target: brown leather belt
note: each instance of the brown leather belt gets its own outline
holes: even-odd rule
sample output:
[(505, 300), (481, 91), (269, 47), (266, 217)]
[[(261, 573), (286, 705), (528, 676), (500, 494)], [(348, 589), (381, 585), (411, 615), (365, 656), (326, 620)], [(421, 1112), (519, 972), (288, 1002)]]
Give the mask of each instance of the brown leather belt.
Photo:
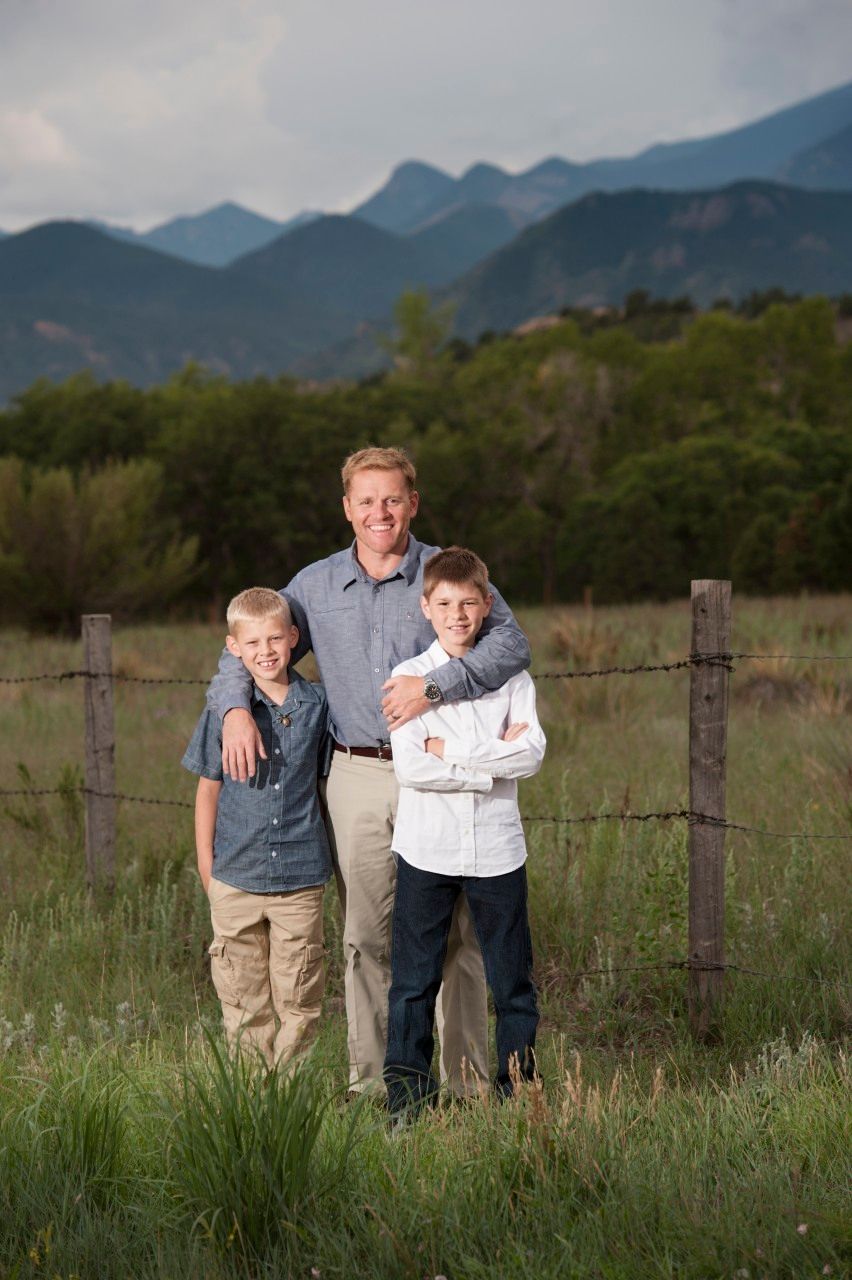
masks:
[(352, 755), (374, 759), (389, 763), (392, 759), (392, 749), (390, 743), (382, 744), (377, 747), (362, 747), (358, 746), (348, 747), (336, 741), (334, 741), (334, 750)]

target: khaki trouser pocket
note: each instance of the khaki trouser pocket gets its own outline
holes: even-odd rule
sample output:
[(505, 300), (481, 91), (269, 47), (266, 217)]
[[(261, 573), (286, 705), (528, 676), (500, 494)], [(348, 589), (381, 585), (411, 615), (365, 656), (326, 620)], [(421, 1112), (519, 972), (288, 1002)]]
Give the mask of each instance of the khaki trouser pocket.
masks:
[(226, 1003), (239, 1006), (241, 1002), (239, 994), (236, 972), (229, 956), (225, 939), (215, 937), (208, 950), (211, 963), (211, 977), (220, 1000)]
[(297, 998), (299, 1006), (309, 1006), (321, 1003), (324, 987), (324, 949), (322, 945), (316, 944), (306, 944), (303, 964), (299, 975), (297, 989)]

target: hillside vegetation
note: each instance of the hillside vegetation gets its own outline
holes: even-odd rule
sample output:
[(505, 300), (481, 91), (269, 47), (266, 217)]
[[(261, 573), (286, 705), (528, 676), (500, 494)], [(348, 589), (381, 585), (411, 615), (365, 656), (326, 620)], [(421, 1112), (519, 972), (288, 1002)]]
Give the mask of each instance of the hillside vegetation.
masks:
[(79, 376), (59, 386), (38, 382), (0, 416), (0, 618), (33, 626), (76, 628), (81, 610), (108, 610), (123, 618), (215, 606), (252, 581), (283, 585), (302, 565), (337, 548), (350, 537), (340, 506), (339, 467), (345, 454), (370, 442), (405, 444), (418, 462), (422, 504), (415, 528), (423, 541), (470, 543), (486, 558), (496, 583), (514, 602), (571, 601), (590, 587), (597, 602), (685, 597), (691, 577), (732, 577), (737, 594), (848, 588), (852, 561), (852, 346), (839, 342), (833, 308), (822, 299), (772, 305), (754, 319), (720, 310), (700, 316), (635, 297), (622, 323), (581, 314), (530, 336), (441, 347), (441, 319), (415, 294), (403, 300), (396, 372), (355, 386), (307, 387), (285, 378), (234, 384), (192, 368), (149, 392)]

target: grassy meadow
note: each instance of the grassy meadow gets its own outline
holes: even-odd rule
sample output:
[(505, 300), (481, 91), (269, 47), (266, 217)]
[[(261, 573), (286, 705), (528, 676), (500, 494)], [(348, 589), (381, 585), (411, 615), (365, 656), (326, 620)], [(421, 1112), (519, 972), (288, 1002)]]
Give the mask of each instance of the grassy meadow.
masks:
[[(195, 875), (190, 809), (120, 803), (117, 890), (112, 900), (87, 897), (84, 883), (82, 780), (83, 706), (80, 682), (0, 684), (1, 788), (61, 788), (62, 795), (0, 800), (0, 1277), (312, 1278), (659, 1277), (837, 1277), (850, 1274), (849, 884), (852, 853), (849, 843), (727, 833), (727, 959), (778, 978), (729, 973), (724, 1014), (715, 1042), (697, 1047), (687, 1031), (684, 972), (618, 970), (679, 960), (686, 955), (687, 830), (683, 821), (557, 824), (556, 817), (687, 808), (687, 671), (539, 683), (540, 714), (550, 742), (543, 772), (520, 786), (528, 827), (531, 920), (543, 1014), (540, 1041), (544, 1086), (500, 1107), (486, 1099), (460, 1110), (448, 1107), (393, 1135), (370, 1103), (344, 1105), (345, 1049), (338, 916), (333, 888), (327, 893), (328, 1014), (310, 1069), (290, 1079), (261, 1079), (249, 1064), (226, 1061), (205, 953), (210, 934), (206, 903)], [(852, 810), (852, 664), (787, 660), (737, 662), (731, 685), (728, 770), (728, 819), (780, 832), (849, 833)], [(534, 642), (534, 672), (675, 661), (689, 652), (689, 605), (529, 610), (521, 616)], [(178, 764), (203, 700), (203, 686), (116, 685), (117, 788), (128, 794), (191, 802), (195, 782)], [(767, 653), (852, 654), (852, 599), (734, 600), (733, 649)], [(223, 627), (175, 624), (116, 631), (113, 660), (118, 675), (205, 678), (216, 664)], [(80, 667), (80, 643), (5, 632), (0, 677)]]

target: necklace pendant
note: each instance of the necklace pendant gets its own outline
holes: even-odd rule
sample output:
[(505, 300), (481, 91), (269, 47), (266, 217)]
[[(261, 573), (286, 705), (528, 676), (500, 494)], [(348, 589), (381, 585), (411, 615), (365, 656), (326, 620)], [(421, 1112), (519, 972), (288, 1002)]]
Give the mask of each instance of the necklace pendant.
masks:
[(277, 719), (279, 723), (285, 727), (289, 727), (292, 723), (290, 715), (284, 714), (277, 714)]

